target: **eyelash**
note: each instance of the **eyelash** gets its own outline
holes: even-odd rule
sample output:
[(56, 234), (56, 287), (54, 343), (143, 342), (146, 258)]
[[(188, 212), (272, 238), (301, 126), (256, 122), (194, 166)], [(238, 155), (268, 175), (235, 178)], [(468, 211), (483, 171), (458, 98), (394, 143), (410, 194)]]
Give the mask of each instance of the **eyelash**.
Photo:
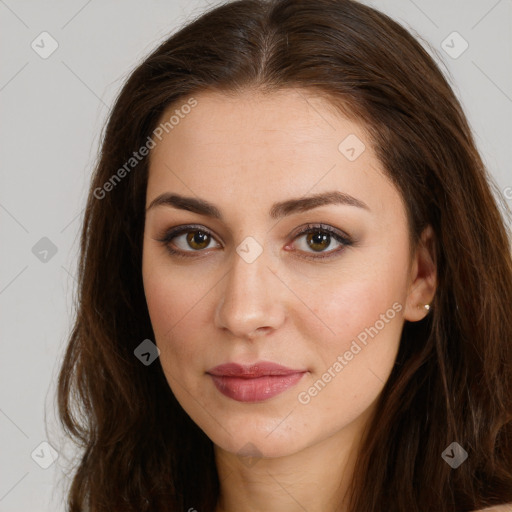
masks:
[[(308, 224), (295, 235), (294, 240), (305, 234), (314, 233), (327, 233), (343, 246), (341, 249), (329, 251), (323, 256), (300, 256), (306, 259), (313, 260), (318, 260), (336, 257), (339, 253), (344, 252), (344, 249), (353, 245), (354, 243), (352, 239), (346, 235), (341, 233), (327, 225), (321, 224)], [(171, 229), (161, 238), (156, 240), (162, 243), (172, 256), (183, 258), (191, 258), (198, 257), (188, 253), (199, 253), (205, 250), (197, 250), (183, 251), (174, 249), (170, 246), (170, 242), (176, 237), (182, 234), (194, 231), (205, 233), (214, 238), (213, 234), (209, 230), (197, 225), (186, 225)]]

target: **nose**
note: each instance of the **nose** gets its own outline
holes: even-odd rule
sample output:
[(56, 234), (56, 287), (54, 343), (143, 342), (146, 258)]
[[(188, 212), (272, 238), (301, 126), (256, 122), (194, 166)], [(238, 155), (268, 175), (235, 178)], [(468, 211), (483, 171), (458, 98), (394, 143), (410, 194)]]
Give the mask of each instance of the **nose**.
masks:
[(280, 327), (285, 321), (285, 302), (286, 287), (271, 269), (265, 251), (254, 261), (249, 263), (236, 253), (233, 254), (233, 263), (225, 279), (221, 298), (215, 312), (215, 324), (218, 328), (229, 331), (233, 337), (247, 340), (262, 335), (269, 334)]

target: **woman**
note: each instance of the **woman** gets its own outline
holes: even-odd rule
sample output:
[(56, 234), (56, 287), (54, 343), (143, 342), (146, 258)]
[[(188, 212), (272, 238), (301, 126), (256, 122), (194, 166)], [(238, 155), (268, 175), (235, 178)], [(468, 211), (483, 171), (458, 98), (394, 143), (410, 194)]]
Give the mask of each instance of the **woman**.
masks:
[(366, 512), (510, 510), (512, 501), (512, 270), (508, 230), (491, 191), (492, 179), (483, 165), (461, 107), (435, 63), (407, 31), (380, 12), (351, 0), (241, 0), (212, 9), (169, 38), (132, 73), (112, 110), (91, 187), (82, 231), (78, 312), (59, 378), (59, 410), (64, 427), (84, 448), (67, 497), (69, 510), (178, 511), (292, 510)]

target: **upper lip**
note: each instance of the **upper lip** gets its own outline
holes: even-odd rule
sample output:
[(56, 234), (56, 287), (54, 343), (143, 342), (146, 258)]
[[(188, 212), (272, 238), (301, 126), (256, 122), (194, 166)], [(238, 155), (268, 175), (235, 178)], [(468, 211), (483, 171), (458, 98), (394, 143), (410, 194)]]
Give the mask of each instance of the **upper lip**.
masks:
[(213, 375), (219, 376), (255, 378), (263, 376), (280, 376), (306, 372), (308, 370), (301, 369), (293, 369), (268, 361), (261, 361), (250, 365), (246, 365), (235, 363), (227, 363), (216, 366), (206, 371), (206, 373)]

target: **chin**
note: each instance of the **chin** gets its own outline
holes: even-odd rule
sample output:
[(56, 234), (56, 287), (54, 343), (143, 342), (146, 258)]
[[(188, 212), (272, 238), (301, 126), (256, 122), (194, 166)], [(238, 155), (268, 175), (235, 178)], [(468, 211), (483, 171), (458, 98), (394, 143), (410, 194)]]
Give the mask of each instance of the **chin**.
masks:
[[(224, 431), (215, 433), (215, 435), (207, 435), (217, 447), (232, 454), (244, 457), (255, 457), (276, 458), (290, 455), (299, 451), (307, 446), (307, 440), (298, 433), (292, 436), (288, 430), (277, 435), (275, 431), (272, 432), (273, 427), (258, 430), (253, 427), (246, 429), (238, 428), (235, 431), (239, 434), (231, 436)], [(228, 432), (234, 431), (231, 428), (227, 427)]]
[(289, 456), (301, 450), (292, 446), (285, 446), (281, 443), (273, 443), (256, 437), (252, 438), (247, 437), (238, 444), (233, 443), (223, 446), (216, 445), (223, 450), (229, 452), (234, 455), (244, 458), (279, 458)]

